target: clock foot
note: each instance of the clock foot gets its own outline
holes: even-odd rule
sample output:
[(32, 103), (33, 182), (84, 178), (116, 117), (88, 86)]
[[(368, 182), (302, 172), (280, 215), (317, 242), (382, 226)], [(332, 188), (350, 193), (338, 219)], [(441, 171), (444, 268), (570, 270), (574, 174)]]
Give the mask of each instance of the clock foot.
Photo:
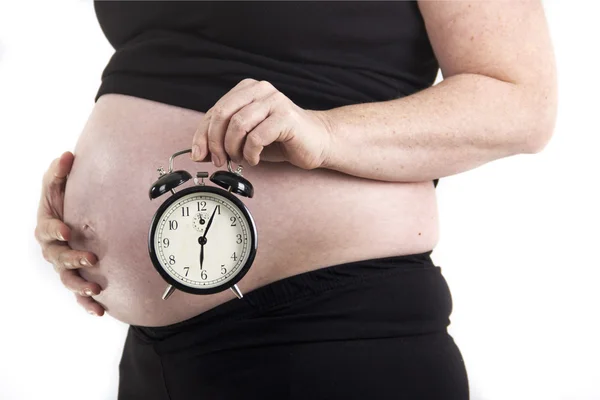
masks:
[(169, 285), (166, 289), (164, 293), (163, 294), (162, 299), (164, 300), (168, 299), (175, 290), (175, 288), (171, 285)]
[(239, 299), (242, 299), (243, 297), (243, 295), (237, 285), (233, 285), (230, 289)]

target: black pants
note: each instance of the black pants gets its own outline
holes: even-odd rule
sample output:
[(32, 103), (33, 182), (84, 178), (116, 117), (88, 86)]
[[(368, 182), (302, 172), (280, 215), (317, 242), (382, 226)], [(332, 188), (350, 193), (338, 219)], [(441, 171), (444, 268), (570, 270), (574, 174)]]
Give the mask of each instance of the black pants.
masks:
[(159, 328), (130, 326), (120, 366), (119, 399), (163, 400), (214, 399), (292, 399), (296, 400), (349, 399), (465, 400), (469, 398), (467, 375), (461, 354), (447, 331), (452, 305), (450, 293), (440, 268), (433, 264), (428, 253), (376, 259), (336, 265), (286, 278), (246, 293), (243, 299), (234, 299), (186, 321)]

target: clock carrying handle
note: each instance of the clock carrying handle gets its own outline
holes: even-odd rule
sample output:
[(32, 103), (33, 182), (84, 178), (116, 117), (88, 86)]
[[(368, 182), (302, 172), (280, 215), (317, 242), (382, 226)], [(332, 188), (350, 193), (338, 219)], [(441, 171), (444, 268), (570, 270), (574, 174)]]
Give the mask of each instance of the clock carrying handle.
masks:
[(173, 162), (175, 157), (188, 153), (191, 153), (191, 148), (189, 149), (184, 150), (174, 153), (169, 159), (169, 168), (168, 173), (172, 173), (173, 171)]
[[(173, 162), (175, 157), (192, 152), (191, 148), (179, 151), (175, 153), (170, 157), (169, 162), (169, 168), (168, 173), (172, 173), (173, 171)], [(234, 171), (232, 167), (230, 158), (227, 155), (227, 168), (229, 172), (234, 173), (241, 176), (242, 174), (243, 168), (240, 164)]]

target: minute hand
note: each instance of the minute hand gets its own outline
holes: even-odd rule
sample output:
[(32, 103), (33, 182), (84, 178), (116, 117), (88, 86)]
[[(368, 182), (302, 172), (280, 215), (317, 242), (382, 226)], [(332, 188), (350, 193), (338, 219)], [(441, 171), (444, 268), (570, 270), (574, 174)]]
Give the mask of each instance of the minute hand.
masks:
[(215, 206), (215, 208), (209, 220), (205, 231), (203, 236), (206, 237), (206, 233), (207, 234), (210, 227), (214, 218), (215, 214), (217, 210), (217, 206)]

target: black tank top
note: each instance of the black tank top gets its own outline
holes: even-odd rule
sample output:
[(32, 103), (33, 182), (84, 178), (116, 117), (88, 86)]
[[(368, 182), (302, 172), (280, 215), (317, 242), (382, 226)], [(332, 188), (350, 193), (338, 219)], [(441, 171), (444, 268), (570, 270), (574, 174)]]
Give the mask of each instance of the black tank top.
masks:
[(93, 2), (102, 31), (116, 51), (103, 72), (96, 100), (104, 93), (121, 93), (205, 112), (222, 96), (244, 78), (267, 80), (299, 106), (306, 109), (323, 110), (351, 104), (390, 100), (409, 95), (432, 85), (437, 75), (438, 64), (431, 47), (417, 3), (405, 1), (267, 1), (263, 2), (243, 1), (97, 1)]

